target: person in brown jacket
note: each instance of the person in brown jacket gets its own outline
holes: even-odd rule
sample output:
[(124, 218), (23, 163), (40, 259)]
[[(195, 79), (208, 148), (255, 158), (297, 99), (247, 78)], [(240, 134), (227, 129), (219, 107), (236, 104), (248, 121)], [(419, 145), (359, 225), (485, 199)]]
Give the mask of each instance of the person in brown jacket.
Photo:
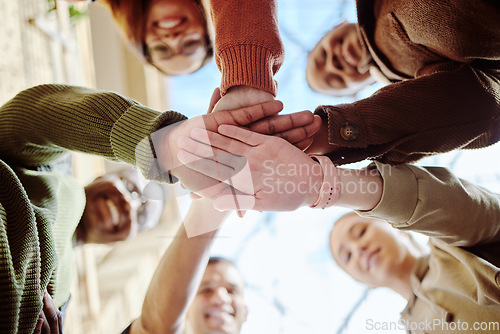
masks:
[(491, 145), (500, 139), (500, 13), (500, 6), (492, 1), (461, 0), (457, 1), (429, 1), (357, 0), (358, 25), (342, 24), (326, 34), (310, 53), (306, 72), (308, 82), (314, 90), (331, 95), (350, 94), (372, 82), (370, 73), (378, 73), (392, 83), (378, 91), (370, 97), (350, 104), (318, 107), (315, 112), (323, 118), (323, 127), (309, 151), (328, 155), (337, 164), (349, 163), (367, 158), (393, 164), (412, 162), (429, 155), (463, 148), (472, 149)]

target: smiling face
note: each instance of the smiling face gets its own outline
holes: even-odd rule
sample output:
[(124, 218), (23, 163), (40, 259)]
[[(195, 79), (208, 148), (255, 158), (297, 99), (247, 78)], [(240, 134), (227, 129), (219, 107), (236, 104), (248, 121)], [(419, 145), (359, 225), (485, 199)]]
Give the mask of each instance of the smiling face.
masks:
[(350, 213), (340, 218), (335, 224), (330, 236), (330, 249), (337, 264), (355, 279), (373, 287), (391, 287), (392, 283), (399, 278), (406, 276), (411, 271), (414, 261), (409, 249), (404, 239), (397, 230), (393, 229), (389, 224), (383, 221), (361, 217), (354, 213)]
[(244, 302), (243, 295), (244, 283), (238, 270), (230, 262), (217, 262), (208, 265), (198, 291), (190, 307), (188, 314), (188, 320), (194, 333), (199, 334), (236, 334), (240, 333), (241, 327), (247, 318), (247, 308)]
[(155, 226), (161, 214), (163, 207), (163, 200), (149, 200), (144, 197), (140, 189), (138, 175), (132, 169), (120, 172), (107, 174), (98, 178), (85, 187), (86, 199), (86, 206), (76, 232), (77, 238), (85, 243), (105, 243), (123, 240), (138, 233), (142, 230)]
[(357, 32), (357, 28), (356, 24), (344, 22), (334, 28), (323, 37), (308, 55), (306, 71), (306, 79), (310, 87), (316, 91), (327, 95), (340, 96), (353, 94), (368, 85), (374, 82), (368, 71), (361, 73), (358, 68), (363, 58), (364, 54)]
[(175, 75), (187, 74), (194, 72), (200, 68), (204, 62), (209, 52), (209, 39), (207, 36), (206, 21), (203, 16), (198, 5), (193, 0), (153, 0), (149, 8), (145, 28), (145, 35), (144, 39), (145, 47), (145, 56), (159, 69), (166, 74)]

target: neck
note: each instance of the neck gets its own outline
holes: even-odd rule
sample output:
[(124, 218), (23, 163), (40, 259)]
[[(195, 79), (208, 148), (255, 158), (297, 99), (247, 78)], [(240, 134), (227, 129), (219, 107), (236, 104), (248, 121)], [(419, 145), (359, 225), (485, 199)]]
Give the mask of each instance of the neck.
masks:
[(399, 294), (408, 301), (409, 301), (413, 294), (411, 286), (411, 278), (414, 267), (416, 263), (416, 256), (410, 252), (407, 255), (404, 260), (404, 265), (399, 275), (395, 279), (389, 287), (390, 288)]

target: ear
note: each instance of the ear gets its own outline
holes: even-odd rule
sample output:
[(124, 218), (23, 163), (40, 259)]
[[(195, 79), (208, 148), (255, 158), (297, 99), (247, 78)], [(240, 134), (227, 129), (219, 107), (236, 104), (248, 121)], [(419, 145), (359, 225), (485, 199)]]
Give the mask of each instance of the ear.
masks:
[(248, 307), (245, 303), (243, 313), (243, 323), (247, 321), (248, 313)]

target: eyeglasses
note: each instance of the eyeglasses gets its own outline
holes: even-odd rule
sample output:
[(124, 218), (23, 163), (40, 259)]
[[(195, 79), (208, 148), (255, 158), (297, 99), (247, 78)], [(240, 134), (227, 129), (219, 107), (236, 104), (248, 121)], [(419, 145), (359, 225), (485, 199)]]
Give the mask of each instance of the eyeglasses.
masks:
[(120, 179), (133, 200), (140, 203), (137, 209), (137, 220), (139, 227), (139, 231), (143, 229), (146, 225), (148, 220), (149, 212), (148, 208), (149, 204), (148, 198), (144, 196), (137, 186), (135, 182), (132, 181), (125, 177), (120, 177)]
[(162, 40), (160, 39), (152, 44), (154, 45), (148, 45), (143, 41), (143, 53), (146, 59), (152, 62), (155, 62), (168, 60), (178, 55), (182, 55), (189, 56), (193, 54), (201, 48), (207, 53), (208, 53), (211, 47), (208, 38), (201, 39), (197, 38), (192, 38), (194, 36), (186, 35), (179, 41), (179, 48), (180, 49), (176, 50)]

